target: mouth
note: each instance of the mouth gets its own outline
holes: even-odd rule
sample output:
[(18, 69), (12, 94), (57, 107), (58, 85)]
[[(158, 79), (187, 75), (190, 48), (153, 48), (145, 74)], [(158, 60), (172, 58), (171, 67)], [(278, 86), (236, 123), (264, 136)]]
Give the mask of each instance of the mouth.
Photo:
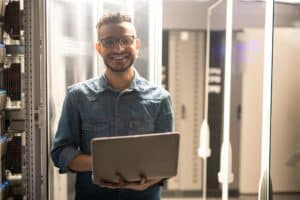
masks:
[(125, 53), (121, 53), (123, 54), (113, 54), (109, 56), (109, 59), (114, 62), (121, 62), (125, 61), (130, 58), (129, 54)]
[(114, 53), (108, 54), (105, 58), (104, 56), (104, 61), (107, 67), (111, 70), (115, 72), (123, 72), (127, 70), (128, 68), (132, 66), (134, 62), (133, 56), (134, 55), (128, 52), (123, 52), (121, 53)]

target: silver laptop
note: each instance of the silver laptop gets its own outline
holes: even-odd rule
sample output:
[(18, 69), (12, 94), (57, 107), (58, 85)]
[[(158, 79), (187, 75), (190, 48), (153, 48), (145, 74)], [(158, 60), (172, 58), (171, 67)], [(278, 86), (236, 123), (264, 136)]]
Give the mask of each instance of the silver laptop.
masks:
[(97, 138), (92, 139), (91, 144), (91, 149), (93, 164), (93, 179), (94, 183), (99, 183), (99, 181), (118, 182), (118, 176), (115, 174), (121, 174), (126, 181), (139, 181), (141, 176), (145, 176), (147, 179), (162, 178), (169, 178), (177, 175), (178, 158), (179, 150), (179, 141), (180, 137), (179, 133), (172, 132), (170, 133), (161, 133), (126, 136), (115, 137)]

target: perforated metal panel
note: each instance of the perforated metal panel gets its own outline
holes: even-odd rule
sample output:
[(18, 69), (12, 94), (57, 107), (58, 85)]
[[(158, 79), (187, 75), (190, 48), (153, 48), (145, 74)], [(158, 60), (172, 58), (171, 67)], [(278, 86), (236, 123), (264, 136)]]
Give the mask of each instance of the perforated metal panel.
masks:
[(25, 94), (26, 116), (26, 128), (25, 151), (25, 158), (26, 174), (25, 178), (26, 190), (26, 199), (35, 200), (46, 199), (45, 190), (47, 182), (42, 180), (46, 176), (45, 172), (42, 172), (42, 155), (44, 158), (47, 154), (41, 147), (46, 141), (41, 139), (46, 135), (46, 131), (43, 125), (45, 124), (46, 118), (45, 112), (43, 112), (43, 102), (45, 102), (45, 86), (44, 69), (45, 67), (43, 62), (44, 58), (42, 52), (44, 42), (43, 39), (44, 34), (43, 33), (45, 10), (44, 11), (43, 1), (28, 0), (24, 0), (24, 14), (25, 48)]
[(169, 84), (170, 92), (172, 97), (175, 117), (175, 130), (181, 132), (180, 156), (178, 170), (178, 176), (170, 180), (168, 185), (168, 189), (185, 190), (200, 190), (201, 188), (202, 165), (197, 153), (199, 141), (199, 132), (203, 117), (203, 100), (204, 78), (204, 44), (205, 44), (203, 32), (190, 31), (171, 31), (170, 34), (169, 70), (170, 74), (169, 79)]

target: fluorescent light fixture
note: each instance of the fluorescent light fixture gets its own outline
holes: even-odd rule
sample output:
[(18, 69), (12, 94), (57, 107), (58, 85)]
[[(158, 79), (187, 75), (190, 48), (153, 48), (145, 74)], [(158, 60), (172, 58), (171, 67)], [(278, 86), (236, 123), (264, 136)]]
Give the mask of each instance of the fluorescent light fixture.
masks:
[(271, 137), (270, 139), (271, 133), (271, 120), (272, 98), (272, 86), (273, 52), (273, 34), (274, 26), (273, 28), (274, 20), (274, 0), (266, 0), (265, 11), (265, 17), (264, 54), (263, 89), (262, 94), (263, 98), (262, 111), (262, 128), (261, 132), (262, 136), (261, 162), (261, 175), (259, 185), (258, 199), (261, 200), (268, 199), (273, 194), (269, 194), (270, 189), (271, 185), (269, 184), (270, 180), (270, 153)]
[(183, 41), (188, 41), (189, 39), (189, 33), (187, 31), (184, 31), (180, 32), (180, 39)]
[(223, 116), (223, 140), (221, 149), (220, 166), (220, 170), (218, 174), (218, 179), (222, 186), (222, 200), (228, 200), (228, 196), (229, 184), (233, 181), (232, 164), (232, 151), (230, 141), (230, 116), (231, 84), (231, 78), (232, 58), (231, 60), (232, 54), (232, 33), (233, 29), (232, 25), (233, 21), (233, 0), (227, 0), (226, 13), (226, 35), (225, 44), (226, 42), (225, 49), (225, 59), (224, 94), (224, 102), (223, 109), (224, 107)]
[[(300, 4), (300, 0), (274, 0), (275, 3), (279, 3), (294, 4)], [(266, 0), (241, 0), (241, 2), (251, 2), (249, 3), (254, 2), (266, 2)]]
[(180, 2), (187, 2), (185, 3), (194, 2), (204, 2), (205, 3), (210, 1), (212, 0), (163, 0), (166, 1)]
[(148, 37), (152, 36), (151, 37), (150, 40), (156, 41), (158, 42), (149, 42), (149, 48), (148, 46), (149, 52), (149, 64), (148, 70), (149, 76), (149, 81), (156, 84), (161, 85), (162, 83), (162, 59), (160, 55), (161, 55), (162, 47), (162, 42), (161, 44), (162, 38), (162, 0), (158, 0), (154, 1), (149, 1), (149, 12), (151, 17), (149, 19), (149, 30), (150, 32)]
[(275, 2), (284, 3), (296, 4), (300, 4), (300, 0), (275, 0)]

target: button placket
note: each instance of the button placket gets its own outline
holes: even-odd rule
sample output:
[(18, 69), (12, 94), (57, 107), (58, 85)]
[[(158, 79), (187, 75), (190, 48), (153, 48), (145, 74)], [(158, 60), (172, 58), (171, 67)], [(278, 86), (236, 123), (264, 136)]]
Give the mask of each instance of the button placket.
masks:
[(118, 134), (119, 124), (121, 121), (120, 104), (120, 102), (121, 96), (128, 92), (132, 91), (128, 89), (126, 89), (119, 93), (116, 99), (114, 109), (114, 131), (113, 135), (117, 136)]

